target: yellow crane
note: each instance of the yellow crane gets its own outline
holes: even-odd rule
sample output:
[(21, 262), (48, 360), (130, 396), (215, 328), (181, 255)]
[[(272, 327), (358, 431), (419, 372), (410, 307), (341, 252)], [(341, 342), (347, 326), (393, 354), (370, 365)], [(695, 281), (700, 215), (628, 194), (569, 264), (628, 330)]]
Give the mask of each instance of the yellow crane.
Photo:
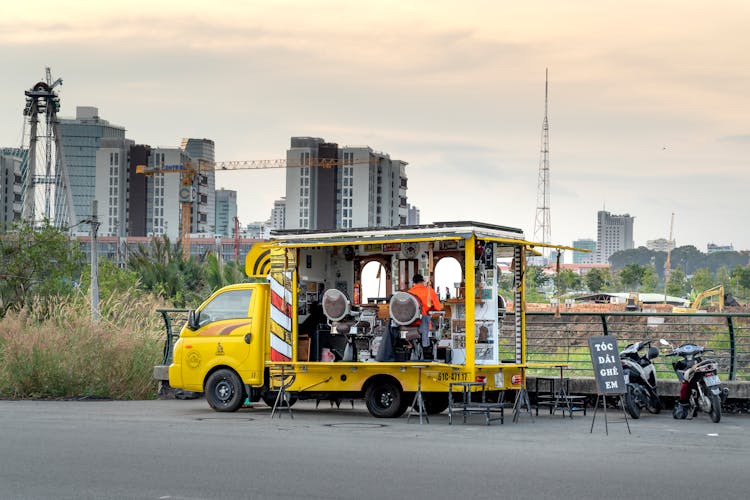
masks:
[(670, 260), (671, 254), (673, 233), (674, 211), (671, 215), (670, 227), (669, 232), (669, 238), (667, 241), (667, 254), (664, 266), (664, 278), (665, 282), (664, 303), (665, 305), (667, 301), (667, 288), (671, 273), (671, 264)]
[[(155, 174), (178, 173), (182, 174), (181, 184), (183, 188), (193, 189), (195, 176), (203, 172), (217, 171), (269, 169), (276, 168), (300, 168), (305, 167), (328, 168), (343, 166), (354, 166), (369, 165), (376, 160), (371, 154), (367, 159), (311, 158), (306, 158), (304, 162), (299, 159), (291, 160), (282, 159), (225, 161), (212, 162), (203, 160), (193, 161), (188, 161), (175, 165), (162, 165), (158, 166), (142, 165), (136, 165), (136, 173), (151, 176)], [(181, 238), (183, 250), (186, 256), (189, 256), (189, 241), (188, 237), (190, 226), (191, 207), (193, 202), (190, 194), (181, 197)]]

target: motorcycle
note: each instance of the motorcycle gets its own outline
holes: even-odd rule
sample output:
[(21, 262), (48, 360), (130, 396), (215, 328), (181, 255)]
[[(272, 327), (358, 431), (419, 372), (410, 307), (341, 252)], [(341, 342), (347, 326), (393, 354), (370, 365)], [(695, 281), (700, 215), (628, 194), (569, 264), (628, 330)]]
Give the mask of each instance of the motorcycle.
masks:
[(651, 344), (656, 339), (649, 339), (631, 344), (624, 349), (619, 354), (627, 389), (624, 399), (625, 411), (634, 419), (640, 418), (642, 408), (646, 408), (648, 412), (655, 414), (661, 413), (662, 405), (656, 388), (656, 372), (652, 360), (659, 356), (659, 349)]
[(672, 416), (676, 419), (695, 418), (699, 410), (709, 414), (712, 422), (717, 423), (721, 420), (721, 407), (728, 394), (728, 388), (720, 388), (721, 381), (718, 375), (718, 363), (712, 359), (704, 359), (702, 354), (713, 351), (694, 344), (684, 344), (672, 350), (667, 356), (677, 356), (681, 358), (672, 362), (672, 366), (679, 380), (683, 385), (681, 389), (681, 399), (685, 400), (683, 391), (689, 391), (689, 399), (687, 404), (676, 402)]

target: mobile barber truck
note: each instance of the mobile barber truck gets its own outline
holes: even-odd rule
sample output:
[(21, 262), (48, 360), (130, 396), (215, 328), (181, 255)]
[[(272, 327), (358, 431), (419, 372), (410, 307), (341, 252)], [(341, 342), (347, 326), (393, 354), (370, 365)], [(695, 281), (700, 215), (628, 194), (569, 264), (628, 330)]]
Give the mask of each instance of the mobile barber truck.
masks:
[[(204, 393), (210, 406), (217, 411), (236, 411), (247, 398), (272, 404), (281, 385), (291, 399), (339, 400), (345, 398), (363, 398), (370, 413), (376, 417), (399, 417), (407, 409), (420, 383), (427, 413), (438, 413), (447, 408), (450, 382), (483, 382), (488, 392), (520, 388), (525, 374), (525, 331), (524, 276), (526, 253), (543, 244), (528, 242), (520, 229), (473, 222), (451, 222), (393, 228), (373, 228), (336, 231), (277, 231), (269, 242), (255, 245), (246, 257), (246, 273), (257, 282), (227, 286), (214, 293), (197, 309), (191, 312), (175, 346), (168, 381), (173, 388)], [(416, 273), (434, 284), (443, 259), (453, 259), (461, 274), (443, 298), (444, 311), (433, 316), (430, 347), (421, 351), (413, 333), (421, 314), (419, 301), (407, 292)], [(513, 320), (508, 322), (498, 295), (498, 258), (510, 258), (514, 281)], [(385, 280), (385, 296), (362, 301), (366, 266), (374, 262), (378, 270), (378, 281)]]

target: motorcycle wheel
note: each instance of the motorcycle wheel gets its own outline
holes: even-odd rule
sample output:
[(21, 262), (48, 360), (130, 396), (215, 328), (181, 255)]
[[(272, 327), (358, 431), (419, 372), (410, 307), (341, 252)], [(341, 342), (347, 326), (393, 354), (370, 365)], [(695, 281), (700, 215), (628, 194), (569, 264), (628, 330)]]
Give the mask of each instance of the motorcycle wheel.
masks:
[(711, 409), (709, 415), (713, 423), (718, 423), (721, 419), (721, 401), (720, 396), (712, 393), (710, 396), (711, 404)]
[(662, 404), (660, 399), (657, 395), (647, 397), (646, 409), (650, 413), (655, 414), (659, 414), (662, 409)]
[(673, 418), (676, 419), (685, 419), (687, 415), (687, 406), (682, 404), (676, 401), (673, 410)]
[(627, 392), (624, 398), (625, 411), (634, 419), (639, 419), (641, 411), (637, 403), (634, 386), (628, 384), (627, 388)]

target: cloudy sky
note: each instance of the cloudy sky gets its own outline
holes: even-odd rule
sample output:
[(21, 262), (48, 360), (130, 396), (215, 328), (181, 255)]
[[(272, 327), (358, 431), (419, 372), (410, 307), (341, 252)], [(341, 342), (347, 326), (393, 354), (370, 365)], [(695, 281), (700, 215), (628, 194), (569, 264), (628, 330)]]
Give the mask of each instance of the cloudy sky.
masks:
[[(215, 140), (217, 160), (283, 159), (291, 136), (316, 136), (341, 145), (366, 145), (409, 163), (409, 201), (421, 209), (422, 222), (471, 219), (522, 228), (533, 240), (544, 94), (544, 68), (549, 68), (549, 100), (552, 242), (567, 244), (578, 238), (596, 238), (596, 211), (635, 215), (635, 244), (668, 235), (671, 212), (675, 213), (674, 233), (678, 245), (692, 244), (704, 251), (708, 241), (750, 250), (750, 230), (746, 222), (750, 209), (750, 63), (750, 4), (746, 1), (441, 1), (153, 1), (103, 2), (38, 0), (32, 4), (6, 1), (0, 21), (0, 50), (4, 66), (0, 82), (0, 146), (20, 146), (24, 91), (43, 78), (45, 65), (65, 81), (60, 90), (63, 117), (74, 117), (76, 106), (98, 106), (101, 117), (126, 128), (128, 137), (140, 143), (175, 148), (183, 137), (205, 137)], [(239, 191), (239, 217), (245, 223), (268, 218), (273, 200), (285, 195), (282, 170), (218, 172), (216, 185)]]

